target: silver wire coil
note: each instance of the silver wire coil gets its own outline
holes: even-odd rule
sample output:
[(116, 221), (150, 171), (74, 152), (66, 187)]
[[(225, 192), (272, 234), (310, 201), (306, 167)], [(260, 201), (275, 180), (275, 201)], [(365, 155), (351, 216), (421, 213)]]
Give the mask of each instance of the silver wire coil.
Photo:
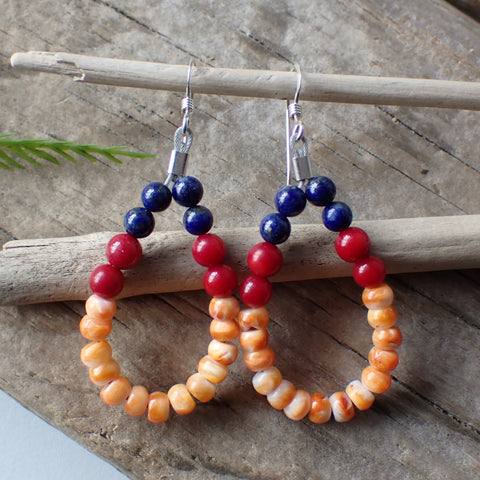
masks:
[(302, 108), (300, 104), (298, 103), (290, 103), (288, 106), (288, 113), (290, 118), (296, 118), (301, 116), (302, 112)]
[(194, 109), (194, 105), (193, 100), (192, 98), (187, 96), (188, 97), (183, 97), (181, 103), (181, 109), (183, 113), (192, 111)]

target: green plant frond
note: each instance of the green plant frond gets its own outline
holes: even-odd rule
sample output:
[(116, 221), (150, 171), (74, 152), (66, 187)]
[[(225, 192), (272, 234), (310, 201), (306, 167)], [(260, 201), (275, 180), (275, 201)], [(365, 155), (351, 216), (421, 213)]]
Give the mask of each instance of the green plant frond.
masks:
[(77, 163), (77, 159), (73, 155), (84, 158), (93, 162), (98, 162), (97, 156), (102, 156), (109, 160), (118, 164), (122, 164), (122, 161), (116, 157), (121, 156), (137, 159), (152, 158), (156, 155), (144, 153), (127, 151), (124, 146), (102, 147), (92, 144), (76, 144), (72, 142), (47, 139), (23, 139), (9, 138), (16, 134), (0, 134), (0, 161), (0, 168), (11, 170), (12, 167), (25, 169), (26, 168), (14, 159), (12, 155), (17, 157), (33, 165), (37, 166), (42, 165), (35, 158), (39, 158), (58, 165), (61, 163), (56, 156), (61, 157), (73, 163)]

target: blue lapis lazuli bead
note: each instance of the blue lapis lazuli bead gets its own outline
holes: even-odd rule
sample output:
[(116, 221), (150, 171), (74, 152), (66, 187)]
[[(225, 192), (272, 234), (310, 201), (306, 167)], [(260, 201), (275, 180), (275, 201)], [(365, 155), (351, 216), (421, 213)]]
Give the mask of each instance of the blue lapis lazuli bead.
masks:
[(297, 216), (305, 209), (307, 199), (304, 191), (299, 187), (291, 185), (287, 185), (278, 190), (275, 199), (275, 206), (280, 214), (289, 217)]
[(212, 228), (213, 224), (213, 215), (209, 209), (201, 205), (197, 205), (186, 210), (184, 214), (183, 219), (184, 226), (188, 233), (195, 235), (201, 235), (206, 233)]
[(175, 181), (172, 188), (172, 194), (175, 201), (179, 204), (186, 207), (194, 207), (202, 200), (204, 190), (201, 182), (196, 178), (192, 176), (184, 176)]
[(142, 198), (142, 202), (145, 208), (153, 212), (160, 212), (166, 210), (169, 206), (171, 202), (172, 196), (171, 192), (167, 186), (159, 182), (155, 182), (147, 185), (143, 190), (141, 198)]
[(352, 221), (353, 215), (350, 207), (346, 204), (337, 200), (336, 202), (333, 202), (323, 210), (322, 218), (324, 224), (326, 228), (332, 231), (337, 232), (343, 231), (349, 227)]
[(143, 238), (148, 236), (153, 230), (155, 225), (155, 221), (153, 215), (150, 211), (145, 208), (141, 207), (135, 207), (127, 212), (124, 218), (124, 227), (126, 232), (130, 235), (137, 238)]
[(323, 176), (319, 176), (312, 178), (308, 181), (305, 192), (307, 197), (308, 201), (317, 206), (326, 206), (330, 205), (333, 201), (336, 193), (336, 187), (334, 183), (330, 178)]
[(287, 217), (278, 213), (274, 213), (264, 217), (260, 225), (260, 233), (263, 239), (267, 242), (274, 244), (279, 244), (285, 242), (289, 238), (291, 231), (291, 226), (289, 221)]

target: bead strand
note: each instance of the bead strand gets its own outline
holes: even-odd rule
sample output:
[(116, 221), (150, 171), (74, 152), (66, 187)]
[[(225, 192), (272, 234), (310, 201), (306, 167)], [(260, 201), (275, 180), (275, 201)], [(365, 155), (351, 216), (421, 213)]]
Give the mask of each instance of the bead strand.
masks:
[[(237, 289), (237, 276), (231, 267), (222, 263), (226, 253), (225, 243), (216, 235), (207, 233), (213, 225), (213, 217), (208, 208), (198, 205), (203, 195), (203, 187), (195, 177), (181, 177), (174, 184), (171, 193), (168, 187), (160, 183), (152, 183), (146, 186), (142, 193), (143, 207), (136, 207), (127, 212), (124, 223), (126, 233), (114, 236), (107, 244), (106, 256), (109, 263), (98, 267), (91, 273), (90, 286), (93, 293), (85, 302), (86, 314), (80, 322), (80, 333), (90, 341), (81, 351), (81, 360), (89, 369), (90, 380), (96, 385), (103, 386), (99, 396), (108, 405), (124, 405), (124, 410), (129, 416), (138, 417), (146, 413), (148, 420), (153, 423), (163, 423), (170, 417), (170, 407), (179, 415), (190, 414), (199, 402), (207, 402), (212, 399), (216, 391), (216, 386), (226, 378), (229, 365), (235, 361), (238, 351), (232, 341), (238, 337), (240, 330), (236, 321), (240, 308), (238, 301), (230, 295)], [(193, 235), (198, 235), (192, 246), (192, 256), (197, 263), (208, 268), (204, 276), (205, 290), (213, 297), (208, 308), (211, 317), (210, 332), (212, 337), (207, 354), (198, 363), (197, 372), (190, 376), (184, 384), (175, 384), (165, 393), (157, 391), (149, 393), (144, 386), (131, 384), (120, 372), (120, 366), (113, 357), (111, 346), (106, 340), (112, 329), (112, 321), (117, 309), (114, 297), (121, 292), (124, 282), (123, 270), (131, 269), (141, 261), (142, 249), (139, 239), (147, 236), (154, 230), (155, 222), (152, 212), (166, 211), (172, 198), (181, 205), (187, 207), (183, 220), (185, 229)]]
[[(359, 410), (366, 410), (373, 404), (376, 394), (385, 392), (391, 385), (391, 372), (398, 364), (398, 355), (396, 351), (402, 340), (401, 331), (396, 327), (397, 313), (393, 306), (393, 293), (390, 287), (383, 283), (386, 274), (383, 262), (370, 254), (370, 239), (363, 230), (350, 226), (352, 219), (352, 211), (344, 202), (334, 201), (336, 187), (328, 177), (319, 176), (309, 180), (304, 191), (298, 187), (287, 185), (278, 191), (274, 201), (278, 212), (265, 216), (260, 225), (260, 232), (265, 242), (255, 245), (248, 254), (247, 262), (252, 273), (240, 284), (240, 299), (249, 307), (240, 311), (238, 320), (241, 331), (239, 340), (244, 352), (244, 364), (255, 373), (251, 382), (255, 390), (266, 397), (272, 407), (282, 411), (292, 420), (300, 420), (308, 416), (309, 420), (319, 424), (328, 422), (332, 416), (338, 422), (347, 422), (355, 416), (355, 407)], [(374, 329), (373, 338), (374, 345), (368, 356), (370, 365), (363, 370), (360, 380), (354, 380), (347, 385), (345, 391), (336, 392), (327, 397), (321, 392), (310, 394), (303, 390), (299, 390), (289, 381), (283, 378), (279, 369), (274, 366), (275, 353), (268, 343), (269, 337), (267, 329), (269, 318), (265, 306), (271, 298), (272, 288), (268, 278), (280, 270), (283, 262), (283, 255), (276, 245), (284, 242), (290, 237), (291, 227), (288, 217), (299, 215), (309, 201), (312, 205), (324, 207), (322, 219), (326, 229), (339, 233), (335, 242), (335, 249), (340, 258), (353, 264), (353, 278), (358, 285), (364, 288), (362, 299), (368, 310), (367, 320)]]

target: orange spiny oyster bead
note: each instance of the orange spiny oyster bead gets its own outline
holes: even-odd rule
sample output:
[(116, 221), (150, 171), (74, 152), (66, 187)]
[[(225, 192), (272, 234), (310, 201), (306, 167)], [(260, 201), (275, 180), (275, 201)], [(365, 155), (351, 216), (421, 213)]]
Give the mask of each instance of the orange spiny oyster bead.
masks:
[(238, 301), (236, 298), (231, 296), (232, 297), (213, 297), (210, 302), (209, 307), (209, 313), (212, 318), (216, 318), (220, 320), (235, 320), (240, 312), (240, 306)]
[(396, 324), (398, 316), (396, 309), (392, 305), (383, 309), (369, 309), (367, 316), (367, 320), (371, 327), (376, 328), (378, 327), (383, 328), (388, 328), (393, 326)]
[(329, 399), (325, 397), (322, 393), (313, 393), (310, 398), (310, 409), (308, 417), (310, 421), (314, 423), (321, 424), (328, 422), (330, 420), (332, 411)]
[(361, 378), (363, 385), (370, 391), (378, 394), (383, 393), (389, 389), (391, 385), (391, 376), (389, 373), (381, 371), (376, 368), (372, 366), (368, 366), (363, 370)]
[(228, 367), (216, 361), (208, 355), (206, 355), (199, 361), (198, 366), (198, 372), (204, 376), (208, 380), (213, 383), (217, 384), (222, 382), (226, 377), (228, 373)]
[(253, 376), (252, 380), (252, 384), (255, 390), (259, 393), (263, 395), (267, 395), (269, 394), (278, 387), (282, 380), (282, 375), (278, 368), (272, 366), (268, 368), (260, 371), (259, 371)]
[(355, 411), (352, 402), (345, 392), (337, 392), (332, 394), (329, 398), (333, 415), (335, 420), (340, 423), (346, 422), (352, 419), (355, 415)]
[(147, 408), (149, 395), (147, 389), (143, 386), (137, 385), (133, 386), (124, 406), (124, 410), (127, 414), (131, 416), (136, 417), (142, 416), (145, 412)]
[(108, 405), (120, 405), (126, 400), (129, 395), (131, 391), (131, 386), (129, 382), (126, 378), (122, 376), (118, 376), (110, 382), (104, 386), (100, 393), (101, 399)]
[(177, 414), (181, 415), (185, 415), (191, 413), (195, 409), (196, 405), (195, 401), (184, 384), (176, 384), (171, 387), (168, 392), (168, 397), (171, 405), (173, 409)]
[(297, 390), (293, 398), (287, 406), (283, 409), (286, 416), (292, 420), (297, 421), (303, 419), (309, 413), (311, 405), (310, 400), (310, 394), (304, 390)]
[(394, 294), (391, 288), (387, 284), (383, 284), (379, 286), (372, 288), (365, 288), (362, 294), (362, 300), (364, 304), (367, 308), (372, 310), (388, 308), (387, 307), (393, 304)]
[(236, 359), (238, 354), (238, 350), (237, 346), (232, 343), (228, 342), (222, 342), (214, 339), (209, 343), (208, 350), (208, 355), (215, 360), (220, 363), (224, 365), (229, 365), (233, 363)]
[(85, 304), (86, 313), (90, 316), (99, 319), (112, 319), (115, 314), (117, 310), (116, 302), (112, 299), (107, 299), (99, 296), (93, 293), (87, 300)]
[(165, 422), (169, 418), (170, 404), (168, 397), (165, 393), (161, 392), (154, 392), (149, 395), (148, 399), (147, 414), (148, 420), (153, 423), (157, 424)]
[(199, 401), (203, 403), (210, 401), (214, 397), (216, 390), (216, 385), (207, 380), (203, 375), (199, 373), (195, 373), (187, 379), (186, 386), (191, 395)]
[(283, 410), (291, 401), (295, 395), (296, 389), (294, 385), (290, 381), (286, 380), (282, 380), (278, 386), (271, 392), (267, 396), (268, 401), (272, 407), (278, 410)]
[(82, 348), (81, 353), (81, 360), (83, 364), (90, 368), (95, 367), (109, 360), (112, 356), (112, 349), (109, 343), (103, 340), (104, 341), (94, 341), (89, 343)]
[(112, 328), (112, 323), (110, 319), (100, 319), (92, 317), (85, 315), (80, 322), (79, 328), (81, 333), (83, 337), (89, 340), (95, 340), (97, 341), (106, 339), (110, 333)]
[(269, 322), (269, 318), (268, 311), (263, 306), (258, 308), (250, 308), (241, 310), (238, 316), (238, 322), (240, 327), (242, 331), (246, 331), (252, 329), (266, 328)]
[(213, 319), (210, 324), (210, 333), (213, 338), (222, 342), (234, 340), (239, 336), (240, 330), (238, 325), (235, 321), (231, 320), (225, 320)]
[(379, 348), (385, 350), (393, 350), (397, 348), (401, 345), (403, 337), (399, 328), (397, 327), (391, 327), (389, 328), (376, 328), (373, 333), (372, 338), (374, 345)]
[(247, 331), (241, 333), (239, 337), (239, 342), (244, 351), (252, 351), (259, 350), (265, 348), (268, 344), (269, 338), (269, 334), (266, 329), (260, 328), (262, 329), (255, 329)]
[(113, 380), (115, 377), (119, 376), (120, 371), (120, 367), (118, 363), (112, 358), (103, 363), (97, 366), (90, 369), (89, 374), (90, 380), (96, 385), (101, 386), (106, 384)]
[(375, 399), (374, 395), (358, 380), (354, 380), (347, 385), (346, 389), (346, 393), (355, 406), (360, 410), (366, 410), (371, 407)]
[(275, 354), (273, 350), (269, 345), (264, 348), (259, 350), (253, 351), (247, 351), (244, 355), (243, 359), (245, 364), (249, 370), (256, 372), (267, 368), (273, 365), (275, 358)]
[(397, 367), (399, 362), (399, 358), (398, 353), (394, 350), (383, 350), (377, 347), (373, 347), (370, 351), (368, 356), (370, 364), (379, 370), (386, 372), (392, 371)]

